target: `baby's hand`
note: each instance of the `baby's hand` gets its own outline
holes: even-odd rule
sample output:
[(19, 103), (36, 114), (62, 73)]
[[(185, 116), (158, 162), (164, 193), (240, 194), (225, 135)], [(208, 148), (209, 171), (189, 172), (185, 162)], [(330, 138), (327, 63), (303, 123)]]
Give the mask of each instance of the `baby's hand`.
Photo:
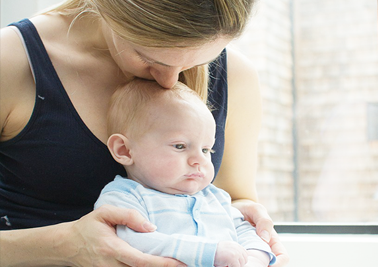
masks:
[(215, 267), (242, 267), (246, 264), (248, 260), (248, 256), (247, 252), (242, 246), (235, 242), (231, 241), (222, 241), (218, 243), (217, 250), (215, 255), (214, 264)]
[(248, 255), (248, 263), (244, 266), (247, 267), (268, 267), (270, 260), (268, 253), (262, 251), (256, 250), (249, 250), (247, 251)]

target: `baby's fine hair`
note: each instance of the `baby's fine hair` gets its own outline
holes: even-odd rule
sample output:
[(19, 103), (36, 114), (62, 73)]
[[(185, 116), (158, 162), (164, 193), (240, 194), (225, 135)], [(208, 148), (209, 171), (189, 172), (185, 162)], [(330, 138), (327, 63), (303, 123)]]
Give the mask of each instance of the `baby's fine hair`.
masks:
[(148, 107), (160, 98), (179, 99), (190, 103), (194, 105), (206, 105), (197, 93), (181, 82), (177, 82), (175, 86), (170, 89), (163, 88), (155, 81), (145, 80), (136, 78), (127, 84), (117, 89), (111, 98), (108, 111), (107, 128), (108, 136), (117, 133), (124, 134), (127, 132), (129, 137), (140, 135), (145, 128), (145, 124), (148, 118)]

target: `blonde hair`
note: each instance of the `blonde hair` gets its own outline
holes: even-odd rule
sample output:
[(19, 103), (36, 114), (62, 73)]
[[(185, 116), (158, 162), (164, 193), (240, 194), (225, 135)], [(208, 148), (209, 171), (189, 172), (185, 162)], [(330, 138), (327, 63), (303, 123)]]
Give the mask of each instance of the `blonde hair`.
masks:
[[(113, 31), (123, 38), (138, 45), (149, 47), (190, 47), (203, 45), (220, 37), (235, 38), (241, 34), (246, 25), (255, 0), (141, 0), (68, 0), (51, 10), (66, 15), (78, 16), (85, 13), (89, 13), (102, 18), (106, 21)], [(180, 75), (180, 80), (198, 93), (203, 99), (207, 99), (208, 73), (208, 65), (191, 68)]]
[(107, 126), (108, 136), (116, 133), (127, 134), (129, 138), (136, 138), (149, 129), (145, 125), (149, 116), (148, 111), (149, 106), (160, 98), (165, 97), (169, 99), (178, 99), (189, 102), (191, 104), (196, 103), (206, 106), (198, 94), (181, 82), (177, 82), (173, 88), (169, 89), (162, 88), (156, 81), (152, 81), (136, 78), (127, 84), (117, 89), (111, 98), (108, 111)]

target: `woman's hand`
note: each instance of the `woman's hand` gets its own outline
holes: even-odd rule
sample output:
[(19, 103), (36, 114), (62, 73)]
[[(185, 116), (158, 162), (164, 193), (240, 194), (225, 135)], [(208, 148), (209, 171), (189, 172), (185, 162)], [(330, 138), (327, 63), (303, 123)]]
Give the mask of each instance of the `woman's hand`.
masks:
[(68, 256), (71, 263), (75, 266), (105, 266), (109, 267), (116, 266), (149, 266), (153, 267), (164, 266), (168, 267), (179, 266), (185, 266), (185, 265), (173, 259), (154, 256), (143, 253), (133, 248), (116, 236), (115, 225), (119, 224), (126, 225), (133, 230), (141, 232), (149, 232), (153, 231), (157, 228), (150, 223), (137, 212), (135, 210), (119, 208), (107, 205), (105, 205), (81, 218), (80, 220), (67, 224), (69, 233), (66, 240), (59, 241), (64, 251), (62, 254)]
[(145, 254), (133, 248), (121, 239), (117, 237), (115, 227), (118, 224), (126, 225), (135, 231), (146, 232), (154, 231), (155, 227), (148, 222), (139, 213), (134, 210), (103, 205), (104, 206), (90, 213), (76, 221), (43, 227), (18, 230), (2, 231), (0, 235), (1, 250), (0, 251), (0, 266), (76, 266), (89, 267), (104, 266), (111, 267), (126, 266), (163, 267), (186, 266), (180, 262), (173, 259), (154, 256)]
[(249, 221), (252, 225), (256, 227), (256, 232), (262, 239), (268, 243), (271, 248), (273, 253), (276, 255), (277, 259), (276, 263), (273, 265), (276, 267), (282, 267), (288, 264), (289, 260), (289, 257), (287, 252), (280, 240), (277, 233), (274, 228), (273, 222), (264, 206), (258, 203), (248, 200), (237, 200), (233, 202), (233, 206), (240, 210), (244, 216), (245, 220)]

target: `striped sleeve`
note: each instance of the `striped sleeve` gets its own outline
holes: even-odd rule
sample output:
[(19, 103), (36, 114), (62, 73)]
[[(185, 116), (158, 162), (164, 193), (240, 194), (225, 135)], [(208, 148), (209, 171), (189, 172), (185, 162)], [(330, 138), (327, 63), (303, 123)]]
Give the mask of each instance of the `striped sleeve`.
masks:
[(117, 226), (117, 235), (128, 243), (133, 247), (143, 252), (148, 254), (174, 258), (184, 263), (188, 266), (193, 266), (204, 267), (213, 266), (215, 254), (217, 246), (217, 242), (210, 242), (207, 240), (197, 236), (174, 234), (169, 235), (158, 232), (158, 230), (152, 233), (138, 233), (124, 226)]

